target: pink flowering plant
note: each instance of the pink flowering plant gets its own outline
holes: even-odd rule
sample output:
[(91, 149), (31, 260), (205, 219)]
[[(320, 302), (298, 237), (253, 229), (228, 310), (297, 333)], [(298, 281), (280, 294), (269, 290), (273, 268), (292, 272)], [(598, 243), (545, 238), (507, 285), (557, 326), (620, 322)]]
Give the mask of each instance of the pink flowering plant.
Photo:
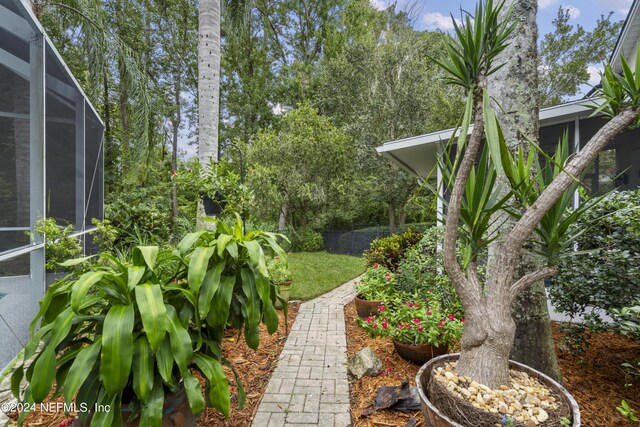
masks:
[(395, 291), (394, 287), (396, 279), (395, 274), (385, 267), (379, 264), (374, 264), (372, 267), (368, 268), (361, 278), (360, 282), (355, 282), (355, 286), (361, 299), (372, 301), (380, 300), (384, 301), (388, 300), (395, 295)]
[(426, 305), (421, 302), (396, 300), (391, 303), (381, 305), (378, 309), (378, 315), (364, 319), (357, 319), (359, 323), (371, 337), (388, 337), (403, 344), (412, 345), (422, 345), (427, 344), (437, 347), (451, 344), (459, 340), (464, 326), (464, 320), (459, 314), (444, 312), (436, 300)]

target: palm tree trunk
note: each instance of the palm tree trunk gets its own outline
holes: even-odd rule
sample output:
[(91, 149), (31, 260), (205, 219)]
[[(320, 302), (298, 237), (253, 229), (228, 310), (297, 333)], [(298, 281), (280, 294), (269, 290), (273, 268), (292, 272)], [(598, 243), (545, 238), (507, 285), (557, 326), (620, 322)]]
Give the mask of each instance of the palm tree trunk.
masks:
[[(220, 0), (200, 0), (199, 11), (198, 72), (198, 105), (199, 113), (198, 136), (198, 157), (202, 166), (202, 173), (206, 175), (210, 170), (210, 161), (217, 163), (218, 159), (219, 94), (220, 90), (220, 56), (221, 52), (220, 5)], [(200, 219), (206, 216), (202, 203), (198, 201), (197, 217), (196, 221), (198, 228), (206, 228), (212, 224)]]

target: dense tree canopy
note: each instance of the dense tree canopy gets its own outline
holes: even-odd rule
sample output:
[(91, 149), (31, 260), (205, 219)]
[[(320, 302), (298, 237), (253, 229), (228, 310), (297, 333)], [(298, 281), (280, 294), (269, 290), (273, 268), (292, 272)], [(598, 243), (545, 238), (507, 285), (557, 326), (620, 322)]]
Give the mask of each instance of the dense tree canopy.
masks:
[[(373, 8), (368, 0), (319, 0), (311, 2), (288, 0), (257, 0), (247, 3), (244, 27), (230, 25), (241, 10), (221, 11), (220, 146), (233, 141), (244, 147), (249, 181), (256, 198), (248, 214), (257, 222), (269, 221), (273, 228), (283, 218), (296, 227), (340, 227), (387, 223), (390, 227), (433, 219), (433, 209), (420, 192), (416, 180), (374, 152), (384, 142), (455, 126), (464, 94), (443, 84), (441, 72), (434, 67), (430, 57), (442, 57), (444, 50), (438, 33), (413, 29), (414, 16), (393, 6), (384, 11)], [(115, 203), (134, 187), (154, 192), (158, 212), (173, 212), (173, 228), (190, 222), (197, 192), (172, 191), (172, 172), (189, 169), (188, 158), (195, 150), (186, 144), (197, 140), (197, 83), (198, 1), (101, 0), (96, 2), (65, 0), (58, 2), (34, 2), (34, 8), (55, 43), (105, 121), (106, 202)], [(570, 24), (567, 10), (559, 9), (554, 32), (541, 38), (539, 68), (543, 105), (552, 105), (574, 95), (589, 78), (588, 67), (599, 64), (614, 42), (620, 24), (611, 21), (611, 16), (602, 17), (592, 32)], [(294, 182), (306, 190), (287, 201), (271, 175), (276, 167), (295, 172)], [(333, 138), (323, 149), (289, 152), (293, 140), (313, 147), (318, 137), (291, 126), (292, 120), (304, 128), (321, 129), (323, 137)], [(302, 169), (306, 165), (325, 165), (343, 181)], [(231, 153), (236, 175), (240, 173), (237, 153)], [(330, 156), (349, 154), (348, 165)], [(326, 182), (317, 183), (318, 176), (328, 177)], [(300, 205), (302, 193), (309, 199)]]

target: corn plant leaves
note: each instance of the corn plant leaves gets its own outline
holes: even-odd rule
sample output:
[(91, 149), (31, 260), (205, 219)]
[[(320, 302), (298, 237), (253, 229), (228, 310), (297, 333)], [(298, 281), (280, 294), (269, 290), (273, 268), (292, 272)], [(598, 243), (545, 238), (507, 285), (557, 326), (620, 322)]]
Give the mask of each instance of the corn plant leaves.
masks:
[(199, 296), (198, 306), (200, 318), (205, 319), (210, 309), (213, 297), (220, 286), (221, 276), (225, 266), (224, 262), (220, 262), (214, 267), (208, 270), (204, 277)]
[(191, 361), (193, 354), (192, 342), (188, 332), (179, 321), (178, 316), (173, 306), (167, 306), (167, 313), (168, 317), (167, 324), (167, 328), (169, 335), (172, 355), (182, 375), (189, 372), (188, 365)]
[(155, 267), (156, 260), (159, 250), (158, 246), (138, 246), (133, 249), (133, 261), (134, 265), (139, 266), (146, 266), (152, 271)]
[(95, 342), (90, 345), (83, 348), (77, 356), (71, 368), (71, 370), (64, 383), (63, 391), (65, 398), (65, 402), (68, 406), (75, 395), (88, 378), (92, 370), (86, 368), (88, 367), (93, 367), (101, 351), (101, 337), (97, 335)]
[(114, 305), (107, 314), (104, 321), (100, 370), (100, 377), (106, 391), (110, 395), (114, 395), (118, 393), (126, 386), (131, 368), (133, 352), (134, 307), (132, 303), (129, 305)]
[(198, 293), (208, 269), (208, 264), (210, 259), (214, 253), (215, 249), (214, 247), (204, 247), (196, 247), (192, 254), (189, 262), (188, 279), (188, 283), (189, 287), (194, 293)]
[(230, 391), (229, 384), (219, 361), (209, 356), (202, 354), (196, 354), (194, 358), (195, 363), (207, 379), (209, 383), (208, 399), (210, 404), (221, 412), (227, 417), (229, 416), (230, 404)]
[(151, 347), (145, 335), (141, 335), (134, 341), (134, 347), (132, 367), (133, 379), (133, 388), (136, 395), (141, 402), (146, 403), (154, 387), (154, 361)]
[(165, 338), (161, 344), (156, 354), (156, 365), (160, 374), (164, 382), (172, 386), (174, 385), (173, 372), (173, 356), (171, 352), (170, 340), (169, 336), (165, 336)]
[(163, 299), (162, 291), (159, 285), (147, 283), (135, 287), (135, 295), (142, 323), (152, 349), (155, 353), (157, 351), (164, 338), (166, 331), (166, 308)]
[(199, 381), (188, 370), (183, 373), (183, 381), (188, 402), (194, 415), (199, 416), (203, 412), (205, 407), (205, 403), (204, 398), (201, 392), (200, 385)]
[(99, 281), (100, 281), (105, 273), (97, 271), (91, 271), (84, 274), (73, 284), (71, 292), (71, 306), (76, 313), (80, 311), (80, 308), (90, 288)]
[(220, 287), (214, 296), (210, 310), (207, 316), (207, 323), (211, 326), (225, 325), (229, 316), (229, 310), (230, 306), (236, 279), (235, 276), (222, 276)]
[(162, 426), (162, 422), (164, 399), (164, 388), (162, 382), (159, 378), (156, 378), (151, 392), (146, 402), (142, 406), (141, 411), (140, 424), (141, 426), (160, 427)]

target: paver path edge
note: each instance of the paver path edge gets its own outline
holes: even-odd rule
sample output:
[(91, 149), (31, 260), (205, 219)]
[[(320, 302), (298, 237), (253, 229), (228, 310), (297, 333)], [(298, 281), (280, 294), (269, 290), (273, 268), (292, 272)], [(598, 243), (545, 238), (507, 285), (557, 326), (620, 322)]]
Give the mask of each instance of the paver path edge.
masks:
[(356, 294), (353, 284), (356, 278), (330, 292), (310, 301), (301, 304), (296, 318), (281, 354), (277, 366), (272, 375), (252, 423), (252, 427), (291, 427), (302, 426), (347, 427), (351, 425), (349, 397), (349, 387), (347, 375), (347, 353), (344, 309), (344, 305), (350, 302)]

